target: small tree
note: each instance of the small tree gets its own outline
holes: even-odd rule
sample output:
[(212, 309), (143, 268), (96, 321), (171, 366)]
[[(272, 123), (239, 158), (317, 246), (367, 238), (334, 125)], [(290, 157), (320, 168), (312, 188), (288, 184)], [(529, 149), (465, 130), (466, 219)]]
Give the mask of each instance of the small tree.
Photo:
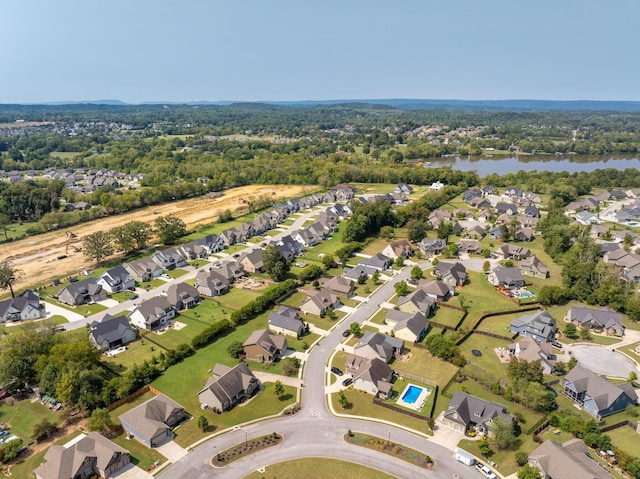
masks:
[(586, 325), (580, 329), (580, 339), (587, 341), (591, 340), (592, 338), (589, 327)]
[(197, 424), (199, 429), (203, 432), (205, 432), (209, 425), (209, 421), (208, 420), (205, 416), (201, 415), (198, 420), (198, 422)]
[(528, 462), (528, 455), (526, 452), (522, 451), (518, 451), (515, 455), (516, 460), (517, 464), (521, 467), (525, 466)]
[(349, 405), (349, 402), (345, 394), (344, 395), (344, 391), (340, 391), (338, 401), (342, 408), (343, 409), (347, 409)]
[(90, 431), (94, 431), (99, 432), (105, 436), (109, 436), (115, 428), (115, 424), (114, 424), (108, 411), (102, 408), (98, 408), (93, 411), (90, 418), (87, 422), (87, 427)]
[(357, 336), (361, 334), (361, 328), (360, 324), (356, 322), (352, 322), (350, 325), (349, 329), (350, 333)]
[(396, 266), (402, 268), (400, 267), (404, 267), (405, 262), (404, 261), (404, 257), (401, 255), (396, 258), (395, 263)]
[(263, 252), (263, 261), (265, 272), (270, 276), (273, 281), (279, 282), (285, 279), (290, 269), (290, 264), (285, 257), (281, 255), (277, 248), (272, 245), (268, 245)]
[(483, 264), (482, 269), (485, 274), (489, 272), (490, 268), (490, 262), (488, 261), (484, 261)]
[(235, 358), (239, 358), (244, 352), (243, 345), (243, 343), (239, 341), (234, 341), (228, 346), (227, 351), (231, 357)]
[(410, 290), (406, 281), (399, 281), (395, 286), (395, 293), (399, 296), (405, 296), (409, 294)]
[(527, 464), (517, 473), (517, 479), (541, 479), (541, 474), (539, 469), (535, 467), (531, 466)]
[(273, 388), (273, 392), (276, 397), (280, 400), (282, 400), (282, 396), (284, 395), (285, 390), (283, 384), (278, 380), (274, 383)]
[(424, 274), (420, 266), (416, 265), (411, 269), (411, 278), (416, 281), (417, 281), (423, 278)]
[(572, 323), (567, 323), (564, 328), (564, 332), (565, 336), (569, 338), (574, 339), (577, 337), (577, 330), (576, 326)]
[(9, 289), (11, 294), (12, 298), (15, 298), (15, 294), (13, 288), (16, 284), (21, 282), (24, 276), (23, 271), (13, 268), (10, 263), (6, 262), (2, 262), (0, 265), (0, 290), (4, 290)]
[(374, 285), (375, 285), (379, 284), (380, 278), (380, 272), (377, 270), (376, 269), (372, 275), (372, 280)]
[(45, 418), (42, 419), (34, 424), (33, 429), (32, 438), (36, 441), (42, 438), (47, 437), (56, 431), (57, 425)]
[(487, 441), (486, 437), (484, 437), (476, 444), (478, 444), (478, 448), (482, 455), (486, 457), (487, 456), (492, 452), (491, 448), (488, 441)]

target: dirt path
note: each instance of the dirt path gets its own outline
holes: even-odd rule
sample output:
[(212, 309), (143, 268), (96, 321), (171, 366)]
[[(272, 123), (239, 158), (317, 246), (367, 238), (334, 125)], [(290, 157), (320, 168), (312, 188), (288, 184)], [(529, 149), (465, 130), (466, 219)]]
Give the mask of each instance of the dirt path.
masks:
[[(307, 186), (269, 185), (250, 185), (226, 190), (223, 196), (213, 199), (206, 199), (202, 197), (176, 201), (171, 203), (143, 208), (129, 213), (96, 220), (72, 227), (27, 238), (11, 243), (0, 245), (0, 262), (9, 261), (25, 273), (24, 281), (18, 286), (22, 288), (34, 285), (61, 275), (77, 273), (81, 268), (90, 266), (83, 253), (75, 251), (75, 247), (80, 249), (84, 237), (97, 231), (104, 231), (134, 220), (151, 223), (160, 216), (176, 215), (183, 219), (189, 228), (201, 224), (213, 222), (219, 214), (228, 209), (233, 211), (242, 206), (247, 199), (264, 195), (271, 195), (274, 200), (286, 197), (300, 196), (314, 187)], [(61, 255), (68, 255), (63, 260), (55, 259)], [(68, 232), (75, 234), (75, 238), (69, 239)]]

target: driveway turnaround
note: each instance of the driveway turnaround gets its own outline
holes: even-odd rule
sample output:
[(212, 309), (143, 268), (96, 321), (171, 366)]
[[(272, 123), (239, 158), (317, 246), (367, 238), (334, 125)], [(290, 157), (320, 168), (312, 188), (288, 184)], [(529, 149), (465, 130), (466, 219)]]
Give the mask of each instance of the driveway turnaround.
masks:
[(584, 367), (596, 373), (610, 377), (627, 378), (633, 370), (640, 376), (640, 370), (627, 358), (624, 355), (604, 346), (590, 345), (577, 345), (571, 347), (571, 353), (579, 362)]

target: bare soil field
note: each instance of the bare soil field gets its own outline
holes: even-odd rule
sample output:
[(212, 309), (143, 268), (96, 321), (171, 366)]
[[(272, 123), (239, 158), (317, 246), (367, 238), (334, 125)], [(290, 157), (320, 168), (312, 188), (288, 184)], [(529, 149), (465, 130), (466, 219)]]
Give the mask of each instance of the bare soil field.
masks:
[[(76, 252), (75, 248), (81, 248), (84, 237), (97, 231), (105, 231), (133, 220), (152, 223), (157, 217), (175, 215), (183, 219), (189, 228), (202, 224), (214, 222), (220, 213), (228, 209), (233, 212), (244, 205), (247, 199), (264, 195), (271, 195), (274, 201), (281, 198), (299, 196), (316, 188), (311, 186), (289, 185), (250, 185), (226, 190), (222, 196), (214, 199), (207, 199), (200, 197), (147, 207), (125, 214), (99, 219), (65, 229), (30, 237), (14, 242), (0, 245), (0, 262), (8, 261), (24, 272), (24, 279), (19, 286), (23, 288), (37, 284), (62, 275), (77, 273), (80, 269), (93, 267), (81, 252)], [(62, 255), (68, 255), (63, 259), (55, 259)], [(76, 238), (69, 238), (69, 233), (73, 233)]]

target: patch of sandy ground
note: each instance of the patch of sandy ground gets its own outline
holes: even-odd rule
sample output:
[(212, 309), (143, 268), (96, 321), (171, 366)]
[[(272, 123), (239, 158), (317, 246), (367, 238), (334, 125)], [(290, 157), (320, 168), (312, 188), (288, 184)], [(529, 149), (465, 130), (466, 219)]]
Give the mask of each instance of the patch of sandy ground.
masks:
[[(224, 195), (218, 198), (208, 199), (201, 197), (183, 200), (142, 208), (131, 212), (99, 219), (60, 230), (26, 238), (15, 242), (0, 245), (0, 262), (8, 261), (24, 273), (24, 279), (18, 287), (23, 288), (43, 283), (57, 277), (77, 273), (83, 268), (89, 268), (93, 266), (81, 252), (76, 252), (73, 247), (80, 248), (84, 237), (97, 231), (106, 231), (131, 221), (143, 221), (152, 224), (158, 217), (175, 215), (183, 219), (189, 228), (202, 224), (214, 222), (221, 213), (228, 209), (233, 212), (244, 206), (248, 198), (270, 195), (274, 201), (282, 198), (300, 196), (316, 188), (311, 186), (289, 185), (249, 185), (224, 191)], [(63, 260), (55, 259), (61, 255), (68, 255)], [(75, 238), (69, 238), (68, 233), (76, 234)]]

